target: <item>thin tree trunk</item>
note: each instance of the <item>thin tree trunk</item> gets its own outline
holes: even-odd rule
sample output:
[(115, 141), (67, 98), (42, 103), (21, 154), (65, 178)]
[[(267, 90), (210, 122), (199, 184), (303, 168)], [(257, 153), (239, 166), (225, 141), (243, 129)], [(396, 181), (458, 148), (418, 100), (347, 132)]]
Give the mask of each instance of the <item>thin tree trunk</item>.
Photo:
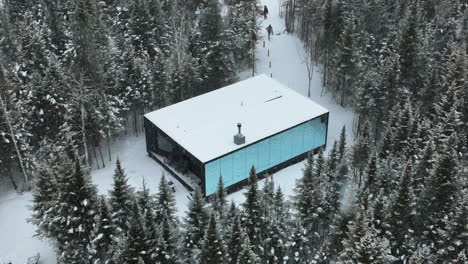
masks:
[(137, 115), (136, 111), (138, 110), (134, 109), (133, 111), (134, 127), (134, 132), (136, 136), (138, 136), (138, 132), (137, 119)]
[(90, 169), (90, 165), (89, 158), (90, 160), (88, 149), (86, 136), (85, 119), (86, 114), (85, 109), (83, 103), (83, 88), (81, 84), (80, 85), (80, 108), (81, 128), (82, 136), (84, 151), (86, 163), (87, 168)]
[(29, 181), (25, 168), (21, 154), (19, 150), (15, 135), (14, 136), (14, 131), (7, 111), (6, 104), (7, 103), (4, 103), (3, 99), (0, 95), (0, 108), (4, 110), (5, 123), (7, 124), (10, 134), (11, 139), (13, 143), (20, 167), (25, 181), (25, 185), (29, 183)]
[(128, 118), (128, 113), (126, 110), (125, 114), (124, 129), (124, 134), (127, 135)]
[(17, 185), (15, 180), (12, 174), (10, 166), (7, 171), (8, 176), (13, 187), (16, 192), (18, 192), (18, 185)]
[(97, 166), (98, 169), (100, 169), (99, 161), (98, 158), (96, 150), (96, 145), (96, 141), (94, 139), (94, 142), (95, 144), (91, 144), (93, 145), (93, 150)]
[(109, 161), (110, 162), (112, 161), (111, 154), (110, 139), (110, 134), (109, 130), (111, 129), (108, 129), (107, 134), (107, 143), (108, 147)]
[(98, 147), (102, 162), (102, 167), (105, 168), (105, 163), (102, 151), (102, 149), (100, 141), (96, 144), (98, 144)]

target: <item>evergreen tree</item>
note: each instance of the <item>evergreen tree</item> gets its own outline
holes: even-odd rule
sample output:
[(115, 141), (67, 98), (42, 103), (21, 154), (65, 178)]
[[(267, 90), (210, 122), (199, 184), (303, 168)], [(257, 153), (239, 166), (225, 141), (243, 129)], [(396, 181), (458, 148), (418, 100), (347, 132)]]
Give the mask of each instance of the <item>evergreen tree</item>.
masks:
[(444, 219), (449, 216), (453, 206), (455, 195), (457, 192), (456, 180), (457, 174), (457, 162), (455, 153), (447, 148), (444, 153), (440, 156), (435, 169), (430, 177), (429, 183), (426, 189), (424, 201), (420, 201), (420, 214), (426, 216), (424, 219), (423, 225), (426, 230), (424, 232), (426, 241), (431, 241), (434, 245), (434, 250), (436, 251), (444, 246), (445, 242), (442, 238), (444, 232), (447, 232), (447, 227)]
[(252, 251), (252, 247), (249, 240), (248, 236), (243, 235), (245, 236), (243, 240), (242, 239), (240, 243), (241, 250), (238, 257), (238, 261), (234, 263), (236, 263), (240, 264), (241, 263), (258, 263), (260, 262), (260, 258)]
[(354, 81), (354, 77), (358, 69), (359, 59), (357, 52), (356, 38), (354, 20), (355, 22), (355, 14), (352, 12), (346, 12), (344, 21), (343, 30), (338, 41), (337, 54), (335, 59), (337, 68), (337, 80), (335, 88), (340, 98), (340, 105), (345, 106), (345, 98), (349, 98), (351, 95), (351, 86)]
[(226, 212), (227, 203), (226, 196), (227, 195), (224, 187), (224, 183), (222, 177), (223, 176), (220, 176), (217, 187), (217, 189), (214, 195), (212, 202), (213, 210), (217, 213), (220, 218), (224, 220), (224, 219)]
[(75, 169), (67, 174), (61, 175), (59, 196), (56, 211), (58, 215), (54, 220), (57, 229), (56, 237), (59, 243), (59, 251), (61, 252), (59, 259), (59, 263), (82, 263), (83, 259), (88, 259), (87, 245), (89, 244), (94, 222), (94, 218), (96, 214), (97, 192), (96, 187), (91, 184), (89, 173), (82, 168), (79, 161), (75, 158)]
[(143, 226), (143, 223), (137, 202), (133, 202), (132, 214), (131, 217), (128, 231), (127, 232), (125, 240), (124, 247), (119, 257), (119, 261), (123, 263), (134, 264), (138, 264), (140, 258), (145, 259), (149, 250), (146, 246), (146, 239), (145, 230)]
[(369, 128), (369, 124), (366, 122), (364, 125), (356, 143), (353, 148), (352, 157), (352, 165), (354, 169), (354, 177), (358, 182), (358, 186), (361, 186), (362, 179), (362, 175), (365, 167), (367, 166), (370, 155), (370, 146), (371, 144)]
[(412, 250), (409, 247), (408, 242), (414, 229), (414, 221), (415, 207), (412, 186), (412, 164), (408, 163), (403, 174), (399, 190), (398, 191), (395, 202), (391, 211), (391, 216), (389, 222), (391, 231), (394, 241), (394, 256), (397, 256), (401, 259), (408, 259), (408, 253)]
[(124, 170), (121, 166), (120, 160), (118, 158), (116, 162), (116, 167), (113, 178), (114, 182), (112, 191), (110, 191), (110, 202), (113, 222), (116, 228), (117, 234), (125, 234), (129, 227), (128, 221), (131, 219), (132, 211), (133, 194), (134, 190), (127, 182), (127, 178)]
[(129, 6), (130, 17), (128, 27), (129, 25), (130, 32), (129, 36), (131, 40), (131, 44), (134, 50), (136, 56), (140, 56), (145, 53), (150, 54), (154, 54), (155, 50), (153, 46), (153, 38), (151, 28), (151, 19), (148, 8), (146, 0), (135, 0), (130, 3)]
[(417, 96), (420, 91), (416, 90), (418, 88), (417, 79), (417, 71), (413, 71), (417, 66), (417, 61), (419, 46), (419, 36), (417, 26), (417, 20), (419, 16), (418, 9), (418, 2), (414, 2), (411, 7), (411, 11), (408, 17), (408, 23), (405, 28), (401, 38), (400, 51), (400, 68), (401, 72), (400, 81), (401, 85), (407, 89), (410, 90), (413, 96)]
[(178, 242), (178, 232), (177, 234), (178, 227), (175, 223), (170, 221), (166, 216), (164, 216), (160, 225), (160, 236), (161, 238), (157, 246), (157, 254), (155, 257), (156, 263), (160, 263), (175, 264), (179, 263)]
[(347, 144), (346, 139), (346, 128), (344, 125), (343, 127), (340, 134), (340, 139), (338, 145), (338, 161), (341, 162), (342, 162), (344, 157), (345, 157)]
[(227, 24), (226, 37), (229, 38), (230, 43), (230, 47), (237, 65), (238, 62), (242, 65), (253, 63), (251, 61), (255, 46), (256, 38), (252, 37), (257, 35), (256, 14), (255, 10), (253, 10), (251, 1), (243, 1), (238, 4), (230, 8), (227, 17)]
[(233, 56), (229, 49), (228, 43), (224, 35), (224, 27), (222, 18), (220, 12), (219, 2), (215, 0), (208, 0), (206, 6), (202, 13), (199, 24), (199, 30), (200, 34), (195, 44), (195, 53), (192, 51), (192, 56), (199, 59), (200, 65), (200, 73), (202, 80), (200, 87), (201, 93), (208, 92), (222, 87), (232, 82), (234, 78), (233, 69)]
[(210, 219), (203, 243), (202, 249), (200, 257), (200, 263), (226, 263), (228, 259), (227, 251), (225, 243), (219, 232), (218, 226), (216, 218), (214, 214), (212, 214)]
[(196, 258), (202, 246), (203, 237), (204, 237), (209, 218), (208, 217), (208, 213), (205, 207), (205, 203), (203, 199), (199, 189), (196, 189), (192, 199), (189, 203), (188, 207), (188, 211), (186, 214), (185, 225), (184, 248), (184, 254), (183, 258), (189, 260), (192, 258)]
[(110, 251), (111, 251), (111, 247), (114, 242), (115, 230), (112, 223), (112, 219), (109, 210), (105, 196), (100, 196), (99, 202), (98, 213), (96, 217), (96, 221), (91, 237), (90, 245), (88, 247), (93, 262), (100, 263), (104, 263), (111, 258)]
[(450, 242), (445, 244), (445, 249), (438, 252), (438, 261), (444, 261), (458, 263), (462, 263), (467, 260), (468, 252), (467, 248), (468, 242), (467, 233), (468, 235), (468, 191), (466, 187), (459, 192), (453, 212), (453, 217), (447, 219), (448, 232), (444, 236), (445, 240)]
[(164, 174), (163, 173), (160, 183), (158, 187), (158, 192), (156, 196), (155, 213), (155, 223), (159, 225), (165, 220), (166, 220), (172, 223), (176, 223), (176, 219), (174, 215), (176, 211), (174, 194), (172, 190), (166, 181)]
[(31, 222), (38, 227), (37, 233), (42, 236), (49, 237), (52, 235), (50, 230), (53, 217), (50, 213), (53, 213), (52, 207), (56, 204), (58, 193), (58, 184), (52, 170), (44, 166), (39, 168), (37, 173), (34, 193)]
[(252, 166), (249, 177), (249, 187), (248, 191), (245, 195), (246, 199), (243, 205), (245, 214), (245, 221), (244, 225), (246, 229), (247, 234), (253, 246), (254, 245), (259, 245), (261, 240), (259, 236), (259, 231), (261, 230), (262, 226), (261, 210), (259, 202), (260, 198), (257, 181), (257, 175), (254, 167)]

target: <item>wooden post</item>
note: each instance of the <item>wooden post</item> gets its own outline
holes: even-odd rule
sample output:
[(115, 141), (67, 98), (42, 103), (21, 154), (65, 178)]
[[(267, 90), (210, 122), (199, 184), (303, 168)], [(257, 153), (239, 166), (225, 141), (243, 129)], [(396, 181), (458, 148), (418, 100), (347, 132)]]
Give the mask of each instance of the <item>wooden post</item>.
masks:
[(269, 53), (269, 49), (268, 48), (268, 52), (267, 56), (269, 57), (270, 51)]
[(271, 68), (271, 60), (269, 63), (269, 68)]
[(272, 77), (272, 72), (270, 75), (271, 79)]
[(265, 41), (263, 41), (263, 47), (265, 47)]

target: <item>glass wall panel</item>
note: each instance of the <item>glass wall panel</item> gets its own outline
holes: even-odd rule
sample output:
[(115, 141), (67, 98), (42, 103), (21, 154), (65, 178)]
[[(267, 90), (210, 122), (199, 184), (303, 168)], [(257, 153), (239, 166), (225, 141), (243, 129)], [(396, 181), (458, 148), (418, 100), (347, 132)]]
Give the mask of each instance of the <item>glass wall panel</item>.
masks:
[(223, 178), (224, 183), (226, 187), (227, 186), (232, 185), (234, 182), (234, 171), (233, 160), (234, 162), (233, 154), (235, 153), (228, 155), (221, 158), (221, 175)]
[(234, 152), (234, 172), (233, 183), (235, 183), (241, 181), (245, 179), (245, 174), (246, 160), (245, 149), (241, 149), (241, 150)]
[(313, 128), (313, 121), (310, 121), (302, 125), (304, 128), (304, 142), (302, 151), (303, 153), (309, 151), (310, 151), (313, 146), (314, 142), (312, 141), (314, 140), (313, 137), (314, 133)]
[(261, 141), (255, 144), (239, 150), (223, 157), (208, 163), (205, 165), (206, 189), (206, 195), (210, 195), (216, 191), (219, 176), (222, 175), (226, 188), (249, 177), (250, 168), (254, 165), (258, 174), (263, 171), (306, 152), (325, 144), (325, 140), (327, 125), (321, 122), (320, 117), (291, 129)]
[(293, 132), (294, 131), (290, 130), (282, 133), (281, 134), (281, 161), (285, 161), (294, 157), (292, 149), (293, 133)]
[(205, 165), (205, 181), (206, 195), (210, 195), (216, 191), (217, 183), (220, 176), (220, 159), (213, 161)]
[(270, 160), (269, 154), (270, 152), (269, 139), (268, 139), (258, 142), (257, 144), (258, 146), (258, 152), (257, 156), (258, 160), (258, 168), (256, 168), (256, 171), (259, 172), (263, 171), (269, 168)]
[(247, 175), (249, 175), (250, 170), (253, 165), (256, 168), (258, 168), (257, 157), (257, 149), (259, 144), (255, 144), (245, 148), (245, 169), (244, 173)]
[(296, 156), (301, 154), (305, 151), (303, 151), (304, 141), (304, 126), (302, 125), (294, 128), (293, 131), (294, 136), (293, 137), (293, 152), (294, 156)]
[(279, 134), (272, 137), (268, 140), (270, 144), (270, 162), (269, 167), (275, 166), (281, 162), (281, 134)]
[(315, 131), (314, 140), (314, 148), (316, 148), (320, 146), (325, 144), (326, 128), (326, 124), (321, 122), (320, 118), (316, 118), (318, 119), (314, 120), (314, 133)]

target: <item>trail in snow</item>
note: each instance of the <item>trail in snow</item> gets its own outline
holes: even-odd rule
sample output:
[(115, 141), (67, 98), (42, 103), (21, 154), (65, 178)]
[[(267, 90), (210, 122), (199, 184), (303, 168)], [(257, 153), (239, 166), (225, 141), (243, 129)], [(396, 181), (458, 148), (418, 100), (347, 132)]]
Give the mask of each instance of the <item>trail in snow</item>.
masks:
[[(261, 6), (266, 5), (269, 10), (268, 19), (259, 18), (261, 21), (260, 32), (255, 55), (257, 60), (255, 70), (255, 75), (263, 73), (279, 81), (302, 95), (307, 96), (309, 83), (307, 67), (304, 60), (304, 49), (300, 40), (295, 35), (286, 33), (284, 19), (279, 16), (280, 6), (280, 0), (261, 0)], [(344, 108), (338, 105), (332, 97), (324, 91), (322, 96), (322, 83), (321, 74), (315, 65), (311, 85), (311, 94), (310, 99), (318, 103), (326, 108), (330, 111), (327, 144), (327, 151), (331, 148), (334, 141), (339, 139), (340, 133), (343, 126), (346, 126), (348, 143), (352, 143), (353, 139), (352, 130), (352, 125), (354, 114), (352, 110)], [(300, 162), (284, 169), (272, 175), (276, 186), (280, 186), (285, 194), (289, 196), (293, 194), (294, 187), (297, 179), (302, 176), (302, 169), (304, 166), (304, 162)], [(245, 188), (242, 190), (232, 194), (227, 197), (241, 204), (244, 199)], [(252, 77), (252, 68), (239, 74), (240, 79), (246, 79)], [(273, 28), (273, 34), (268, 41), (266, 28), (270, 23)], [(274, 116), (269, 117), (271, 122), (275, 122)], [(262, 45), (265, 41), (265, 47)]]
[[(286, 33), (284, 19), (279, 16), (279, 6), (280, 4), (278, 0), (261, 0), (262, 6), (267, 5), (269, 12), (268, 18), (265, 20), (261, 18), (260, 36), (261, 38), (257, 44), (256, 53), (257, 62), (256, 65), (256, 74), (264, 73), (270, 76), (305, 96), (307, 96), (308, 86), (308, 78), (307, 67), (304, 61), (304, 50), (301, 41), (294, 35)], [(331, 96), (324, 90), (322, 97), (322, 75), (319, 71), (318, 66), (315, 66), (311, 86), (311, 95), (310, 99), (318, 103), (327, 108), (330, 112), (330, 116), (328, 133), (327, 148), (332, 146), (334, 140), (338, 140), (342, 126), (345, 125), (348, 133), (348, 142), (351, 143), (353, 138), (351, 133), (354, 114), (352, 110), (339, 106)], [(271, 24), (272, 25), (274, 34), (269, 41), (267, 36), (266, 27)], [(251, 77), (252, 73), (251, 69), (240, 74), (240, 79), (245, 79)], [(263, 41), (265, 41), (265, 47), (263, 47)], [(271, 117), (273, 123), (275, 117)]]

